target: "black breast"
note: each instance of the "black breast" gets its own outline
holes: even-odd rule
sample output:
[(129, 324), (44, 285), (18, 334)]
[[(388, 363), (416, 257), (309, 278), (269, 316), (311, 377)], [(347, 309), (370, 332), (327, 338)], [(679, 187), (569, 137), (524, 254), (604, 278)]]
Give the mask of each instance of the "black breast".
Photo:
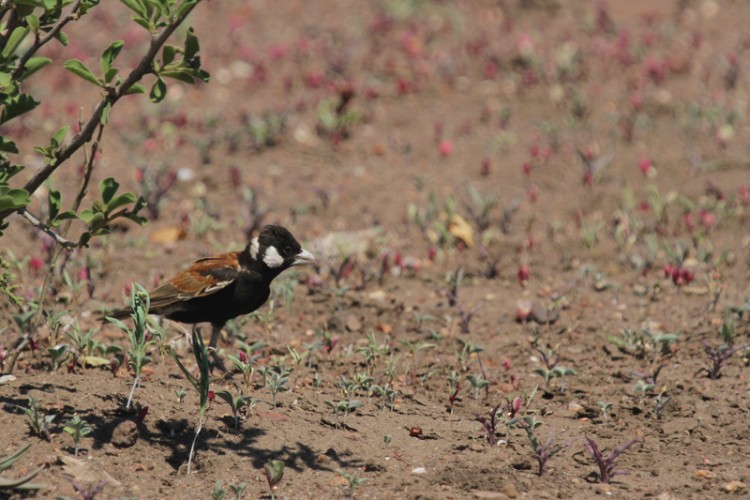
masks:
[(172, 305), (164, 314), (167, 318), (184, 323), (190, 323), (209, 322), (216, 325), (222, 325), (230, 319), (255, 311), (265, 303), (270, 294), (270, 282), (255, 273), (243, 271), (232, 284), (210, 295), (192, 299)]

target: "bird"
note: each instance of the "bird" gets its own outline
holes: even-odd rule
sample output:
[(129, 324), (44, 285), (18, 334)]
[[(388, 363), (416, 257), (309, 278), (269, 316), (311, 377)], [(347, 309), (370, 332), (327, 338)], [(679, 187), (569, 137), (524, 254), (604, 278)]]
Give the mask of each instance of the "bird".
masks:
[[(178, 322), (192, 324), (207, 322), (211, 324), (212, 330), (209, 346), (215, 350), (223, 328), (230, 319), (253, 312), (262, 306), (270, 296), (270, 283), (286, 269), (297, 266), (315, 264), (315, 256), (303, 248), (287, 228), (277, 225), (265, 225), (242, 251), (226, 253), (199, 259), (186, 269), (162, 284), (149, 293), (150, 299), (149, 314), (159, 315)], [(106, 316), (118, 319), (128, 318), (132, 312), (129, 307), (110, 311)]]

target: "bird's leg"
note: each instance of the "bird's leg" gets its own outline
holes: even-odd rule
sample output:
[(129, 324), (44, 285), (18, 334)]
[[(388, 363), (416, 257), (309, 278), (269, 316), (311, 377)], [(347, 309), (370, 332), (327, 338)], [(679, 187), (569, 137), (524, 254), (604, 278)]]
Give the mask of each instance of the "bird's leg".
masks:
[(221, 335), (222, 325), (212, 324), (212, 333), (211, 338), (208, 346), (215, 349), (218, 343), (218, 341)]
[(213, 366), (217, 368), (224, 373), (228, 372), (222, 360), (219, 356), (216, 349), (217, 344), (219, 339), (221, 335), (222, 325), (212, 324), (212, 333), (211, 338), (209, 344), (209, 349), (211, 356), (213, 360)]

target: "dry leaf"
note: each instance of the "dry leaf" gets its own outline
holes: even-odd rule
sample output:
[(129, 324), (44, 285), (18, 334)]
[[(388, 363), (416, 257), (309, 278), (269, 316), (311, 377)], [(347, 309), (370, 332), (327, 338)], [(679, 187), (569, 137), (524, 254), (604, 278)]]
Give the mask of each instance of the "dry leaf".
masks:
[(188, 233), (182, 228), (169, 226), (171, 227), (164, 227), (154, 230), (149, 236), (149, 240), (153, 243), (164, 245), (171, 245), (186, 238)]
[(457, 214), (453, 214), (449, 222), (448, 227), (449, 232), (456, 238), (462, 241), (466, 246), (470, 248), (474, 246), (473, 237), (473, 230), (469, 223), (464, 218)]

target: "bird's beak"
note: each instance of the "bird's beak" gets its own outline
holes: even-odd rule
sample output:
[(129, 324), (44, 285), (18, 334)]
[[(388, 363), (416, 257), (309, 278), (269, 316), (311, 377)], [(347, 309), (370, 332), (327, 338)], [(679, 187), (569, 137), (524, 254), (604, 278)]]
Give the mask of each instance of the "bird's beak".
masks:
[(303, 248), (296, 256), (294, 262), (293, 260), (292, 266), (305, 265), (309, 265), (314, 263), (316, 259), (314, 255), (308, 251)]

